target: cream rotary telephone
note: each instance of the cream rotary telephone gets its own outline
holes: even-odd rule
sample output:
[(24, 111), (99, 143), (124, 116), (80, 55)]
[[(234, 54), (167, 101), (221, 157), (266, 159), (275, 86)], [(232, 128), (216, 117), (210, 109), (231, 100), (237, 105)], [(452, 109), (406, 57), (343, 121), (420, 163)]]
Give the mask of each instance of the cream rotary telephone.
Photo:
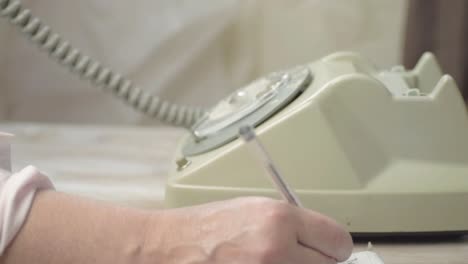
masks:
[(287, 181), (296, 192), (304, 206), (329, 215), (343, 224), (355, 235), (434, 233), (462, 233), (468, 230), (468, 154), (468, 122), (465, 104), (453, 79), (447, 75), (443, 75), (433, 55), (425, 54), (414, 69), (408, 71), (400, 67), (379, 71), (354, 53), (336, 53), (309, 64), (261, 78), (231, 95), (210, 110), (181, 141), (176, 156), (177, 163), (170, 176), (166, 190), (166, 204), (171, 207), (179, 207), (242, 196), (260, 195), (279, 197), (261, 165), (252, 155), (237, 134), (240, 127), (247, 125), (256, 126), (256, 132)]

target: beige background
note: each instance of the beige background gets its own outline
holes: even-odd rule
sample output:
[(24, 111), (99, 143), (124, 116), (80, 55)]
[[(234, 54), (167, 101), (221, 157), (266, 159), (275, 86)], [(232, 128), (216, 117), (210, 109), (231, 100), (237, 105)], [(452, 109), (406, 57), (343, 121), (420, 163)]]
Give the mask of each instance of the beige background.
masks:
[[(314, 60), (337, 50), (354, 50), (360, 52), (381, 67), (386, 67), (400, 63), (402, 38), (406, 11), (406, 0), (327, 0), (261, 1), (219, 0), (213, 1), (140, 0), (136, 1), (116, 0), (111, 2), (100, 0), (23, 0), (25, 4), (44, 20), (85, 52), (133, 78), (135, 82), (154, 93), (178, 102), (196, 105), (211, 105), (229, 92), (259, 75), (274, 70)], [(150, 122), (111, 97), (78, 80), (40, 54), (11, 28), (5, 28), (5, 21), (1, 21), (0, 36), (0, 118), (24, 121), (112, 123), (142, 124)]]

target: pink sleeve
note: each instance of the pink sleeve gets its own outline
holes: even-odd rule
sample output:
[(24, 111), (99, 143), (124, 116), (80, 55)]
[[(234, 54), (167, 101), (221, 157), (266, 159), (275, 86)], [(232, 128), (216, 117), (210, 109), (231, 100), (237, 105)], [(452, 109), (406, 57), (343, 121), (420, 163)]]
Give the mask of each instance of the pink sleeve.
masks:
[(10, 155), (8, 139), (5, 134), (0, 134), (0, 255), (2, 255), (9, 244), (14, 238), (22, 226), (27, 216), (35, 195), (36, 191), (43, 189), (53, 189), (53, 185), (47, 177), (39, 172), (35, 167), (29, 166), (16, 173), (10, 173)]

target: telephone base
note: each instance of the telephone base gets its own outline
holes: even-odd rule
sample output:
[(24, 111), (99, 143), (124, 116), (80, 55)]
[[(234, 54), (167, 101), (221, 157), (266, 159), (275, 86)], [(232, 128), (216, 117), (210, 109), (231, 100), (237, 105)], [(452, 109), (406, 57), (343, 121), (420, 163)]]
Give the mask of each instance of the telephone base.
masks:
[[(468, 231), (468, 152), (468, 119), (466, 107), (455, 82), (450, 76), (444, 75), (432, 54), (425, 54), (413, 70), (396, 67), (389, 71), (378, 71), (358, 55), (351, 53), (337, 53), (307, 65), (312, 77), (297, 97), (273, 115), (255, 125), (258, 136), (291, 187), (295, 190), (305, 207), (318, 211), (335, 219), (347, 227), (350, 232), (358, 234), (388, 234), (462, 232)], [(180, 207), (243, 196), (265, 196), (275, 198), (280, 197), (263, 168), (241, 140), (235, 138), (205, 147), (204, 143), (216, 138), (230, 139), (226, 135), (236, 129), (244, 121), (235, 119), (226, 129), (221, 129), (212, 136), (207, 132), (207, 140), (189, 135), (182, 139), (176, 157), (182, 157), (168, 179), (166, 191), (166, 203), (168, 207)], [(184, 152), (187, 146), (199, 145), (198, 152)], [(210, 131), (217, 124), (215, 120), (204, 127), (204, 131)], [(229, 109), (229, 100), (223, 107)]]
[[(336, 192), (318, 191), (314, 194), (299, 191), (296, 192), (304, 206), (320, 212), (333, 218), (345, 226), (355, 237), (404, 236), (433, 236), (438, 235), (442, 236), (468, 233), (468, 218), (466, 211), (466, 204), (468, 197), (461, 197), (457, 195), (434, 193), (420, 196), (412, 194), (405, 197), (399, 194), (392, 194), (384, 195), (377, 193), (370, 195), (363, 195), (357, 192), (353, 194), (347, 193), (343, 195), (336, 194)], [(166, 204), (170, 207), (183, 207), (239, 197), (252, 196), (261, 196), (279, 199), (274, 189), (266, 190), (247, 188), (243, 190), (235, 190), (226, 188), (206, 187), (192, 185), (188, 186), (174, 184), (169, 187), (166, 197)]]

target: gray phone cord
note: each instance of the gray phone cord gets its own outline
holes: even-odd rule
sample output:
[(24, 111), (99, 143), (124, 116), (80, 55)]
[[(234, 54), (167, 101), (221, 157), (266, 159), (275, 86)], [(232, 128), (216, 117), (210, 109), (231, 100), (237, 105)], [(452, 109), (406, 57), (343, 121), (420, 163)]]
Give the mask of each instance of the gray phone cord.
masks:
[(106, 67), (97, 61), (83, 55), (81, 51), (73, 47), (58, 34), (54, 32), (38, 18), (32, 15), (31, 11), (23, 7), (19, 0), (0, 0), (0, 16), (7, 18), (12, 24), (17, 26), (21, 31), (27, 37), (44, 52), (49, 54), (54, 60), (82, 78), (89, 81), (94, 85), (112, 93), (137, 110), (147, 115), (155, 118), (165, 123), (178, 126), (190, 127), (199, 118), (204, 114), (204, 110), (200, 108), (195, 108), (178, 105), (161, 99), (146, 92), (133, 84), (130, 80)]

